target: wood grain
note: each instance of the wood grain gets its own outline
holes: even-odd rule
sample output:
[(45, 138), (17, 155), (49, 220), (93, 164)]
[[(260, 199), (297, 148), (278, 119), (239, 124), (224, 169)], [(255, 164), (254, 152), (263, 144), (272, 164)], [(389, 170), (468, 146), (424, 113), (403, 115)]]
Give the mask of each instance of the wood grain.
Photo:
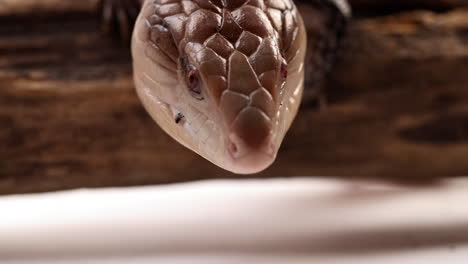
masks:
[[(161, 131), (143, 109), (133, 89), (129, 51), (99, 33), (96, 15), (86, 10), (68, 13), (57, 12), (46, 16), (21, 12), (0, 17), (0, 194), (47, 191), (81, 187), (121, 186), (167, 183), (208, 178), (240, 177), (223, 171), (177, 144)], [(350, 26), (347, 43), (327, 89), (328, 107), (318, 112), (312, 104), (304, 104), (298, 118), (286, 139), (275, 164), (257, 177), (316, 175), (350, 177), (379, 177), (388, 179), (413, 181), (438, 177), (468, 175), (468, 10), (458, 9), (449, 12), (415, 11), (384, 16), (358, 19)]]
[(468, 1), (464, 0), (348, 0), (355, 12), (355, 14), (372, 14), (391, 13), (404, 10), (429, 9), (435, 11), (445, 11), (456, 8), (468, 6)]
[[(436, 11), (440, 11), (449, 10), (455, 8), (464, 7), (468, 7), (468, 1), (464, 0), (378, 0), (348, 0), (353, 9), (355, 14), (368, 14), (391, 13), (404, 10), (413, 9), (430, 9)], [(2, 0), (0, 3), (0, 15), (17, 14), (28, 14), (42, 12), (42, 13), (59, 12), (74, 12), (81, 11), (94, 12), (99, 0), (79, 0), (81, 1), (71, 0)], [(303, 3), (310, 0), (295, 0), (295, 2)]]
[(95, 12), (97, 5), (99, 0), (78, 0), (80, 1), (72, 0), (0, 0), (0, 15), (25, 14), (40, 14), (49, 13), (72, 12)]

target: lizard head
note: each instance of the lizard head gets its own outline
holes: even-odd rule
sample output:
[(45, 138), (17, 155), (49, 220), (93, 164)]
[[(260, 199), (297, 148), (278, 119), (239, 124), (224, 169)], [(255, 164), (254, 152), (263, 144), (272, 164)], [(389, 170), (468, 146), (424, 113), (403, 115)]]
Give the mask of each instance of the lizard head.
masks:
[(259, 172), (272, 165), (282, 141), (297, 111), (303, 88), (303, 65), (306, 43), (305, 33), (300, 15), (290, 0), (279, 1), (287, 4), (280, 6), (269, 6), (262, 1), (228, 1), (168, 1), (157, 1), (146, 1), (136, 25), (132, 43), (135, 81), (138, 93), (146, 108), (156, 122), (170, 135), (182, 144), (217, 165), (232, 172), (244, 174)]

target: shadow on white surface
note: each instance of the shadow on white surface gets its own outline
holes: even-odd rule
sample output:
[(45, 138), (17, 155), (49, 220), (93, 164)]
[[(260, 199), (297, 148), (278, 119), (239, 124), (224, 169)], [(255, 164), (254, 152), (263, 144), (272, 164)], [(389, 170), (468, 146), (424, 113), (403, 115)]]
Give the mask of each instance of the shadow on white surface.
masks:
[(468, 263), (468, 179), (457, 179), (426, 187), (409, 187), (367, 182), (345, 182), (336, 180), (298, 178), (294, 179), (219, 181), (209, 181), (165, 186), (118, 189), (87, 190), (35, 195), (11, 196), (0, 198), (0, 263), (95, 263), (98, 258), (100, 263), (221, 263), (309, 263), (314, 260), (324, 263), (394, 263)]

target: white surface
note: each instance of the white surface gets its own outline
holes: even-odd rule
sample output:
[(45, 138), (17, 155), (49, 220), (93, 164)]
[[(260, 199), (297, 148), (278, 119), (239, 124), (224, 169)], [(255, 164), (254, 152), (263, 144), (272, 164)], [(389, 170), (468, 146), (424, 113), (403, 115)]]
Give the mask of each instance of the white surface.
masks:
[(208, 181), (189, 184), (123, 189), (87, 190), (37, 195), (12, 196), (0, 198), (0, 263), (138, 263), (332, 263), (468, 263), (468, 179), (459, 179), (418, 188), (372, 183), (317, 179), (290, 179), (285, 180)]

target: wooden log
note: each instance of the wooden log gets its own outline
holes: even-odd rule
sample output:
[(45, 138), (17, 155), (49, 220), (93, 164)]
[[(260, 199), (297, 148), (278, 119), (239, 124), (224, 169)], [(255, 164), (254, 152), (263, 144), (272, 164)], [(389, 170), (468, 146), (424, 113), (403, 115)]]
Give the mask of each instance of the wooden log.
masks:
[(445, 11), (456, 8), (468, 6), (468, 1), (464, 0), (348, 0), (353, 8), (355, 14), (369, 14), (390, 13), (398, 11), (414, 9), (429, 9), (435, 11)]
[(29, 14), (34, 14), (38, 15), (46, 13), (74, 12), (95, 12), (97, 5), (99, 0), (82, 0), (78, 1), (74, 0), (10, 0), (2, 0), (0, 3), (0, 16), (11, 15)]
[[(0, 194), (45, 191), (82, 187), (123, 186), (166, 183), (207, 178), (240, 177), (221, 170), (179, 145), (162, 132), (143, 109), (133, 90), (129, 52), (99, 33), (95, 14), (84, 12), (76, 15), (54, 15), (44, 16), (18, 15), (0, 18), (0, 100)], [(333, 75), (328, 90), (329, 106), (319, 113), (309, 105), (304, 105), (280, 152), (276, 164), (256, 177), (312, 175), (354, 177), (379, 177), (398, 180), (418, 180), (441, 176), (468, 175), (468, 10), (459, 10), (441, 14), (424, 11), (405, 13), (392, 16), (356, 20), (350, 27), (346, 49)]]
[[(468, 6), (468, 1), (464, 0), (385, 0), (348, 0), (356, 14), (367, 13), (377, 13), (382, 12), (387, 13), (410, 9), (429, 9), (437, 11), (447, 10), (455, 8)], [(21, 14), (26, 14), (42, 12), (42, 13), (59, 12), (75, 12), (80, 11), (95, 12), (96, 7), (99, 0), (82, 0), (78, 1), (66, 0), (2, 0), (0, 3), (0, 15)], [(297, 3), (306, 2), (309, 0), (296, 0)]]

